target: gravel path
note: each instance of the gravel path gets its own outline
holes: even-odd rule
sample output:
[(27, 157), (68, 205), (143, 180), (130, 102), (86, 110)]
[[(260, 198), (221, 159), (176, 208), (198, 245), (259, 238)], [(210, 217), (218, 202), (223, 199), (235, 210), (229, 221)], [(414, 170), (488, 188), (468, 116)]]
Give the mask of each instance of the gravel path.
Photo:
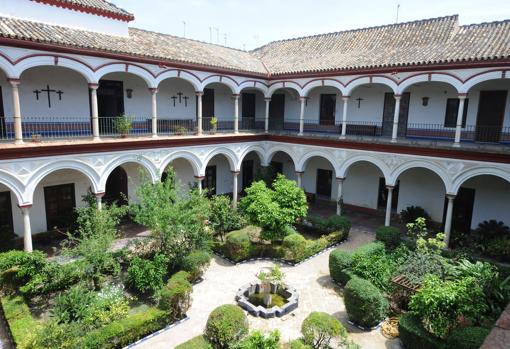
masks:
[[(299, 307), (293, 312), (281, 318), (265, 320), (248, 315), (251, 329), (259, 329), (268, 331), (274, 329), (279, 329), (284, 341), (300, 337), (300, 328), (303, 320), (311, 311), (323, 311), (333, 315), (343, 322), (349, 333), (350, 338), (364, 349), (398, 349), (402, 348), (399, 340), (389, 340), (382, 336), (379, 330), (364, 332), (348, 324), (347, 317), (340, 288), (333, 284), (329, 276), (328, 261), (329, 251), (295, 267), (282, 265), (282, 270), (285, 274), (285, 280), (288, 284), (297, 288), (300, 296)], [(235, 304), (234, 297), (239, 287), (256, 280), (255, 274), (263, 268), (275, 264), (268, 261), (255, 261), (235, 266), (216, 256), (205, 274), (203, 283), (194, 286), (192, 307), (188, 312), (189, 319), (179, 325), (150, 338), (135, 346), (138, 349), (146, 348), (151, 349), (169, 349), (196, 336), (202, 335), (209, 313), (219, 305), (230, 303)], [(341, 249), (349, 250), (374, 240), (373, 234), (361, 226), (352, 229), (349, 240), (341, 245)]]

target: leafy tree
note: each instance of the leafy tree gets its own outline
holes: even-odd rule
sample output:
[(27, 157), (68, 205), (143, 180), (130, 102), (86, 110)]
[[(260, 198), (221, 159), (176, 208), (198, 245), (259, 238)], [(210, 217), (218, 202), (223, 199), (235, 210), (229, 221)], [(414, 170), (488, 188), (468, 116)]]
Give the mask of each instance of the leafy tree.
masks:
[(304, 343), (309, 345), (314, 349), (323, 349), (330, 348), (330, 342), (334, 339), (340, 339), (340, 342), (344, 342), (347, 337), (347, 332), (341, 323), (335, 317), (323, 312), (311, 312), (304, 321), (303, 320), (301, 331), (303, 335), (303, 339)]
[(214, 231), (215, 235), (219, 235), (222, 241), (224, 240), (225, 233), (243, 228), (245, 225), (245, 220), (241, 213), (236, 209), (231, 207), (231, 201), (229, 197), (222, 195), (214, 196), (210, 199), (210, 211), (209, 222)]
[(193, 250), (209, 250), (211, 241), (211, 235), (206, 227), (206, 223), (209, 213), (209, 203), (207, 198), (195, 189), (184, 192), (176, 190), (174, 173), (170, 169), (167, 173), (167, 179), (163, 182), (152, 183), (146, 175), (142, 176), (141, 184), (137, 190), (138, 203), (131, 206), (131, 211), (136, 222), (145, 226), (151, 230), (151, 235), (155, 239), (157, 252), (167, 255), (174, 266)]
[(279, 349), (280, 347), (279, 340), (280, 342), (280, 334), (278, 330), (274, 330), (267, 335), (259, 331), (254, 331), (251, 333), (238, 344), (233, 347), (236, 349)]
[(282, 175), (278, 175), (271, 188), (267, 187), (263, 181), (254, 182), (246, 191), (247, 195), (240, 200), (240, 206), (250, 221), (254, 224), (263, 228), (262, 238), (268, 240), (282, 240), (288, 231), (286, 227), (295, 223), (297, 219), (306, 216), (307, 208), (306, 196), (301, 188), (297, 187), (295, 182), (287, 179)]

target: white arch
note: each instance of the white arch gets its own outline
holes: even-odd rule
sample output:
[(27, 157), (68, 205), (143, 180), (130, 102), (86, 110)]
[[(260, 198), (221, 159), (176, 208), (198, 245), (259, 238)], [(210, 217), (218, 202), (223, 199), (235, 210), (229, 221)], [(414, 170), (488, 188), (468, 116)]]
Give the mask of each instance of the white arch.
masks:
[(385, 163), (374, 156), (364, 155), (359, 155), (348, 159), (341, 164), (337, 173), (337, 177), (341, 178), (345, 178), (347, 175), (349, 170), (352, 165), (358, 162), (366, 162), (370, 163), (378, 168), (382, 173), (384, 177), (387, 184), (392, 186), (392, 182), (390, 180), (390, 170)]
[(310, 160), (314, 157), (319, 157), (324, 159), (330, 163), (333, 168), (335, 173), (335, 177), (336, 177), (339, 169), (339, 166), (336, 161), (333, 155), (324, 151), (316, 150), (318, 151), (307, 152), (300, 160), (296, 168), (298, 172), (304, 172), (309, 161)]
[(462, 86), (462, 82), (450, 75), (446, 74), (434, 73), (429, 74), (427, 73), (416, 75), (404, 80), (398, 87), (397, 93), (400, 94), (404, 93), (406, 89), (413, 85), (418, 83), (429, 82), (440, 82), (445, 83), (452, 87), (458, 93)]
[(157, 87), (165, 80), (174, 78), (183, 80), (191, 84), (196, 92), (202, 91), (201, 83), (199, 79), (191, 73), (185, 71), (171, 70), (163, 73), (156, 78), (155, 83)]
[(501, 71), (491, 71), (484, 73), (480, 74), (468, 79), (462, 86), (460, 91), (458, 92), (463, 93), (468, 93), (471, 88), (476, 85), (482, 82), (491, 80), (508, 79), (508, 74), (504, 75)]
[(281, 146), (277, 146), (270, 148), (265, 154), (265, 158), (264, 163), (269, 164), (270, 164), (271, 161), (273, 157), (277, 152), (281, 152), (286, 154), (290, 157), (293, 162), (295, 171), (298, 171), (297, 166), (299, 162), (295, 154), (292, 153), (288, 148)]
[(270, 85), (268, 90), (267, 93), (266, 98), (270, 98), (274, 93), (276, 90), (281, 89), (285, 89), (285, 88), (293, 90), (299, 95), (297, 96), (302, 96), (301, 90), (302, 90), (300, 86), (296, 83), (292, 81), (284, 81), (282, 82), (277, 82)]
[(434, 173), (441, 179), (444, 186), (446, 192), (448, 192), (451, 187), (451, 181), (445, 169), (431, 161), (423, 160), (412, 160), (401, 165), (394, 169), (391, 174), (389, 182), (389, 185), (394, 185), (401, 174), (408, 170), (415, 168), (420, 168), (432, 171)]
[(206, 168), (208, 164), (213, 157), (217, 155), (222, 155), (226, 158), (229, 163), (230, 169), (232, 171), (240, 171), (240, 166), (235, 153), (231, 150), (227, 148), (221, 147), (216, 149), (215, 149), (208, 154), (205, 158), (200, 169), (199, 176), (204, 176)]
[(113, 171), (117, 167), (127, 163), (135, 163), (143, 167), (149, 174), (150, 178), (153, 183), (160, 179), (159, 174), (158, 168), (148, 159), (143, 156), (139, 156), (131, 154), (127, 154), (114, 159), (107, 164), (106, 165), (103, 170), (100, 177), (100, 184), (101, 188), (105, 188), (107, 180), (109, 176)]
[(92, 70), (84, 64), (78, 62), (64, 57), (58, 57), (58, 61), (54, 56), (35, 56), (23, 60), (17, 64), (14, 68), (14, 73), (17, 77), (21, 77), (22, 73), (31, 68), (42, 67), (62, 67), (67, 68), (76, 72), (83, 76), (88, 83), (94, 83), (97, 81), (94, 76)]
[(396, 83), (391, 79), (386, 77), (378, 76), (368, 77), (364, 77), (358, 78), (349, 82), (345, 88), (345, 96), (350, 96), (353, 90), (362, 85), (381, 84), (386, 86), (390, 88), (394, 93), (398, 93), (398, 87)]
[(166, 157), (162, 160), (161, 165), (159, 171), (162, 174), (165, 170), (171, 163), (173, 161), (177, 159), (184, 159), (188, 161), (192, 167), (195, 176), (200, 176), (200, 170), (202, 167), (202, 163), (200, 159), (196, 155), (191, 152), (185, 151), (178, 151), (171, 154)]
[(203, 80), (201, 84), (201, 91), (205, 88), (210, 84), (215, 83), (221, 84), (226, 86), (231, 90), (232, 94), (239, 94), (240, 92), (239, 86), (230, 78), (222, 76), (215, 75), (211, 75)]
[(503, 179), (510, 183), (510, 170), (506, 171), (501, 169), (489, 167), (479, 167), (472, 169), (468, 170), (458, 175), (454, 178), (450, 193), (450, 194), (457, 195), (459, 189), (463, 183), (470, 179), (478, 176), (487, 175), (495, 176)]
[(258, 81), (246, 81), (242, 83), (241, 83), (238, 88), (240, 92), (245, 89), (249, 88), (254, 89), (260, 92), (264, 95), (264, 98), (266, 96), (268, 91), (268, 87), (263, 83)]
[(320, 80), (315, 80), (307, 84), (302, 90), (302, 96), (307, 97), (312, 90), (319, 87), (332, 87), (336, 89), (343, 95), (345, 95), (345, 92), (346, 88), (338, 81), (330, 79), (324, 79)]
[(48, 175), (59, 170), (74, 170), (86, 176), (88, 179), (94, 192), (102, 192), (104, 187), (100, 185), (99, 175), (95, 169), (89, 165), (81, 161), (75, 160), (57, 160), (41, 167), (34, 171), (33, 175), (28, 179), (26, 187), (26, 197), (31, 203), (33, 199), (33, 195), (38, 184)]
[(261, 146), (255, 145), (251, 145), (243, 151), (243, 152), (239, 157), (239, 166), (241, 166), (244, 159), (250, 152), (255, 152), (258, 156), (261, 162), (261, 165), (266, 166), (268, 165), (263, 162), (265, 159), (265, 150)]
[(0, 169), (0, 184), (4, 185), (11, 191), (15, 194), (17, 200), (19, 205), (25, 205), (30, 204), (33, 202), (24, 196), (25, 193), (23, 184), (14, 176)]
[(19, 76), (17, 75), (13, 65), (4, 57), (0, 55), (0, 70), (3, 71), (7, 78), (18, 78)]
[(98, 81), (107, 74), (114, 73), (129, 73), (139, 77), (143, 79), (146, 83), (148, 88), (156, 88), (157, 86), (156, 80), (148, 71), (137, 66), (126, 63), (115, 63), (117, 64), (112, 64), (105, 66), (101, 68), (95, 72), (95, 77), (96, 81)]

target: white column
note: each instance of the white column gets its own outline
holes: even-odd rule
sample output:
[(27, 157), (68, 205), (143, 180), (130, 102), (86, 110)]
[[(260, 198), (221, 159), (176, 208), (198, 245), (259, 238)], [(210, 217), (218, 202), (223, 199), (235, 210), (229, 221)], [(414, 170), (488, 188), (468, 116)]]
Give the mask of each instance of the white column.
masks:
[(104, 192), (99, 192), (94, 194), (96, 197), (97, 208), (98, 210), (102, 210), (102, 199), (105, 194)]
[(158, 89), (156, 88), (149, 88), (149, 90), (151, 94), (151, 111), (152, 131), (152, 137), (155, 138), (158, 136), (157, 133), (157, 97)]
[(202, 135), (202, 99), (203, 93), (202, 91), (198, 91), (196, 92), (197, 100), (197, 135), (200, 136)]
[(447, 209), (445, 221), (444, 232), (445, 235), (444, 240), (445, 243), (447, 248), (448, 248), (451, 235), (452, 218), (453, 214), (453, 207), (454, 203), (455, 195), (448, 194), (446, 195), (447, 201)]
[(239, 94), (233, 94), (234, 102), (234, 107), (235, 111), (234, 116), (234, 133), (237, 134), (239, 133)]
[(238, 179), (239, 171), (232, 171), (233, 177), (233, 192), (232, 203), (232, 207), (235, 208), (237, 207), (238, 195)]
[(400, 109), (400, 105), (401, 95), (396, 94), (394, 95), (395, 101), (395, 107), (393, 123), (392, 137), (391, 142), (395, 143), (396, 141), (397, 143), (398, 129), (399, 119)]
[(97, 97), (97, 90), (99, 86), (98, 84), (89, 84), (88, 86), (90, 90), (91, 101), (92, 123), (92, 127), (93, 139), (94, 141), (98, 141), (100, 140), (99, 129), (98, 106)]
[(12, 92), (13, 117), (14, 119), (15, 143), (16, 144), (22, 144), (23, 142), (21, 114), (20, 102), (19, 97), (19, 89), (18, 87), (20, 83), (20, 79), (8, 79), (9, 83), (11, 84)]
[(350, 96), (342, 96), (343, 106), (342, 122), (341, 137), (339, 138), (344, 139), (346, 138), (347, 118), (347, 113), (348, 103)]
[(337, 215), (341, 215), (342, 214), (343, 198), (343, 183), (345, 178), (339, 177), (336, 178), (338, 187), (337, 190), (337, 202), (336, 213)]
[(391, 222), (392, 201), (394, 186), (387, 185), (386, 187), (388, 191), (387, 201), (385, 217), (385, 226), (390, 226)]
[(303, 135), (304, 127), (304, 113), (305, 109), (306, 97), (300, 97), (301, 106), (300, 109), (299, 127), (299, 131), (298, 135), (301, 136)]
[(204, 178), (204, 176), (195, 176), (196, 182), (197, 182), (197, 186), (199, 193), (202, 193), (202, 182)]
[(270, 104), (271, 98), (265, 98), (265, 128), (264, 126), (265, 133), (268, 133), (269, 129), (269, 116)]
[(27, 252), (32, 252), (33, 250), (32, 239), (31, 227), (30, 216), (29, 212), (32, 205), (27, 205), (23, 206), (19, 206), (22, 212), (24, 233), (24, 250)]
[(460, 147), (461, 133), (462, 129), (463, 117), (464, 110), (465, 100), (467, 96), (466, 94), (459, 94), (458, 96), (459, 100), (459, 104), (457, 118), (456, 125), (455, 138), (453, 146), (456, 147)]
[(297, 185), (300, 189), (302, 186), (302, 174), (305, 172), (300, 172), (296, 171), (295, 174), (296, 172), (296, 179)]

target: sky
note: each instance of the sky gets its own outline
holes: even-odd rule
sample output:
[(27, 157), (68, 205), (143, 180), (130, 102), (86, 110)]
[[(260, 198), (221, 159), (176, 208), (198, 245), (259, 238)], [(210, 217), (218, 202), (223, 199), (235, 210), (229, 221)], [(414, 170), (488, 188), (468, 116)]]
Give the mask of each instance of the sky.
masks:
[(465, 0), (359, 0), (352, 1), (336, 0), (178, 0), (108, 0), (136, 15), (130, 26), (219, 44), (241, 49), (251, 50), (273, 41), (317, 34), (395, 23), (397, 19), (397, 8), (400, 3), (397, 22), (403, 22), (457, 14), (461, 25), (510, 19), (510, 0), (487, 0), (483, 1)]

